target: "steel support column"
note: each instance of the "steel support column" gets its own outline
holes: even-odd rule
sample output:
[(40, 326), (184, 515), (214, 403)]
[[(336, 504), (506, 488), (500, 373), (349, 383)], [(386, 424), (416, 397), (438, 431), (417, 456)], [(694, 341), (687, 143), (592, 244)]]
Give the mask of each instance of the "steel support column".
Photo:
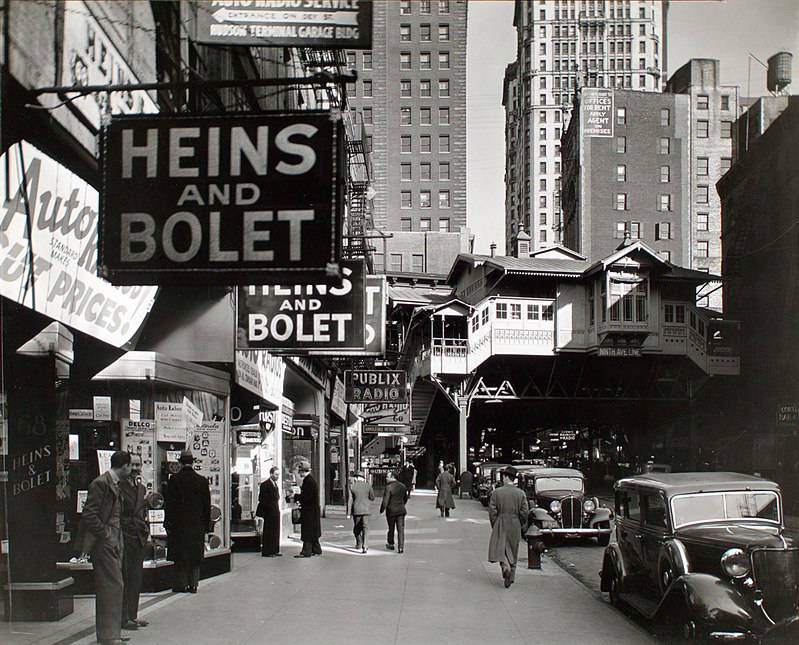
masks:
[(468, 408), (468, 397), (458, 396), (459, 420), (458, 458), (458, 473), (461, 473), (468, 469), (468, 464), (467, 460), (468, 452), (467, 440)]

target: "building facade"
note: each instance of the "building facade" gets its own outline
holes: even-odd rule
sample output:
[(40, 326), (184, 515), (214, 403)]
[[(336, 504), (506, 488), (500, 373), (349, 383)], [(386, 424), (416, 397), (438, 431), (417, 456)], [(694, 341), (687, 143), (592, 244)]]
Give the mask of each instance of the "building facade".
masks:
[(595, 0), (561, 0), (554, 2), (516, 0), (514, 23), (517, 29), (517, 60), (506, 71), (503, 102), (506, 109), (506, 248), (510, 252), (513, 237), (520, 229), (530, 233), (534, 250), (562, 241), (560, 207), (561, 137), (568, 124), (576, 91), (579, 87), (612, 88), (659, 92), (666, 74), (666, 19), (668, 2)]

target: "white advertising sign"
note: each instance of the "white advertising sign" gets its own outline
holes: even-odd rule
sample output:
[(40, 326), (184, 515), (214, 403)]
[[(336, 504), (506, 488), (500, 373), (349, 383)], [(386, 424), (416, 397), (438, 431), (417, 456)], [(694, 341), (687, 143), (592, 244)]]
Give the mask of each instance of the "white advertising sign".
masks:
[(93, 414), (94, 420), (103, 421), (111, 420), (111, 397), (107, 396), (93, 396)]
[(117, 288), (96, 275), (99, 197), (96, 190), (77, 176), (27, 142), (13, 144), (0, 158), (4, 179), (0, 184), (0, 295), (116, 347), (122, 347), (131, 340), (143, 323), (155, 299), (157, 288), (134, 286)]
[(155, 478), (154, 457), (155, 429), (156, 425), (154, 419), (142, 419), (138, 420), (128, 419), (123, 419), (121, 428), (122, 442), (122, 449), (132, 454), (138, 454), (142, 461), (142, 482), (145, 486), (148, 494), (153, 492)]
[(236, 383), (242, 387), (256, 394), (266, 401), (278, 407), (281, 405), (285, 370), (285, 364), (282, 358), (275, 356), (264, 350), (237, 350), (235, 353)]
[(186, 397), (184, 396), (182, 404), (183, 404), (184, 424), (185, 424), (186, 432), (185, 442), (190, 445), (192, 441), (193, 435), (200, 423), (202, 423), (203, 415), (202, 411), (196, 406)]
[(71, 420), (94, 420), (94, 413), (93, 409), (68, 409), (68, 418)]
[(103, 450), (97, 449), (97, 455), (99, 470), (100, 474), (107, 472), (111, 467), (111, 458), (115, 451), (111, 450)]
[(170, 442), (178, 442), (182, 443), (186, 441), (186, 428), (182, 403), (174, 402), (154, 402), (155, 412), (156, 436), (157, 441)]
[[(222, 502), (225, 498), (224, 489), (227, 482), (223, 474), (224, 452), (224, 422), (206, 421), (199, 424), (194, 431), (192, 439), (188, 446), (192, 451), (195, 458), (193, 469), (208, 478), (211, 497), (211, 504), (220, 508), (224, 517), (227, 505)], [(221, 538), (223, 537), (224, 521), (216, 522), (214, 532)]]

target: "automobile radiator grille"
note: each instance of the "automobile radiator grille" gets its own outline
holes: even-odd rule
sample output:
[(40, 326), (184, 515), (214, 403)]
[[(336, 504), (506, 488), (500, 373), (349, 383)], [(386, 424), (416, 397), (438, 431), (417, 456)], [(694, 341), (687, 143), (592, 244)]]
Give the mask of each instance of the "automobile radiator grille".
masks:
[(763, 606), (771, 619), (777, 622), (794, 615), (799, 608), (799, 548), (791, 549), (757, 549), (752, 552), (752, 564), (754, 580), (758, 588), (762, 591), (764, 600)]
[(566, 497), (561, 502), (563, 528), (582, 528), (582, 521), (583, 517), (582, 510), (582, 503), (580, 498), (574, 497)]

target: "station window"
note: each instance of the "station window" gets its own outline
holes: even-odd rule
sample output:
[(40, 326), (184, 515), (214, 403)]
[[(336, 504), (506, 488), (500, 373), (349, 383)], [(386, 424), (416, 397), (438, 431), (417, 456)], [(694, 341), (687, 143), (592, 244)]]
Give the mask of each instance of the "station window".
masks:
[(526, 310), (527, 308), (527, 320), (541, 320), (540, 304), (528, 304)]
[(510, 308), (511, 319), (516, 320), (521, 320), (522, 316), (522, 305), (518, 303), (511, 303)]
[(489, 307), (487, 307), (481, 311), (481, 323), (484, 325), (488, 323), (490, 314), (490, 310)]
[(546, 321), (550, 321), (554, 320), (554, 305), (547, 305), (542, 307), (542, 320)]
[(496, 319), (508, 319), (508, 308), (507, 303), (496, 303)]

